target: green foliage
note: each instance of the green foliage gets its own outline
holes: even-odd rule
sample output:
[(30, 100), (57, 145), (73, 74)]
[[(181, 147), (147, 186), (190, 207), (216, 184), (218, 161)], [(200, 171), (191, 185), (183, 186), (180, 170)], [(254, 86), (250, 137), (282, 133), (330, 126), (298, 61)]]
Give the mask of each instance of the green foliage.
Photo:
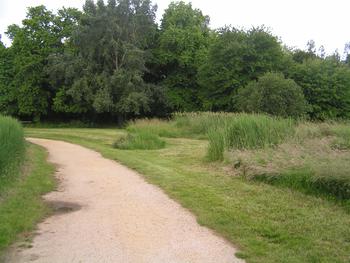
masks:
[(15, 53), (13, 64), (13, 69), (15, 77), (10, 84), (11, 88), (16, 90), (15, 94), (17, 106), (17, 115), (32, 116), (36, 118), (46, 114), (48, 110), (48, 101), (50, 96), (50, 92), (45, 79), (44, 69), (47, 64), (47, 57), (54, 52), (59, 44), (60, 38), (55, 32), (53, 23), (54, 15), (43, 6), (28, 8), (27, 18), (22, 21), (24, 27), (10, 26), (7, 33), (12, 37), (13, 43), (10, 50)]
[(151, 84), (145, 83), (142, 76), (147, 70), (145, 66), (147, 54), (156, 32), (155, 17), (156, 8), (148, 1), (137, 0), (133, 1), (121, 0), (118, 4), (111, 2), (106, 6), (102, 0), (95, 5), (93, 1), (86, 1), (84, 8), (85, 13), (70, 40), (70, 44), (65, 53), (52, 59), (52, 83), (58, 90), (54, 100), (54, 111), (65, 113), (92, 114), (108, 114), (122, 118), (143, 115), (159, 110), (164, 112), (166, 101), (164, 90)]
[(239, 90), (235, 101), (236, 103), (236, 108), (241, 111), (248, 112), (265, 113), (285, 117), (301, 117), (305, 115), (307, 111), (307, 106), (302, 89), (291, 79), (287, 79), (280, 73), (267, 73), (257, 79), (259, 81), (252, 81), (245, 87)]
[[(306, 100), (310, 106), (307, 113), (311, 119), (345, 119), (350, 117), (350, 86), (349, 47), (345, 46), (344, 61), (337, 52), (327, 58), (322, 47), (316, 55), (315, 42), (309, 40), (307, 50), (294, 50), (286, 48), (265, 26), (253, 28), (247, 30), (228, 27), (213, 31), (209, 27), (209, 17), (204, 15), (202, 11), (183, 1), (171, 3), (165, 11), (160, 25), (156, 25), (156, 6), (149, 0), (110, 0), (106, 3), (102, 0), (86, 0), (82, 12), (72, 8), (64, 8), (54, 13), (42, 6), (30, 7), (21, 25), (9, 25), (7, 33), (13, 44), (7, 48), (0, 42), (0, 113), (32, 120), (80, 119), (95, 122), (101, 120), (116, 121), (120, 124), (128, 120), (141, 117), (168, 117), (172, 111), (186, 112), (207, 110), (214, 111), (236, 111), (240, 110), (264, 112), (286, 116), (300, 116), (305, 111), (300, 93), (292, 82), (293, 79), (302, 89)], [(257, 93), (250, 94), (247, 85), (263, 76), (268, 72), (282, 72), (288, 79), (287, 90), (277, 87), (277, 76), (274, 81), (276, 85), (270, 85), (264, 88), (269, 94), (259, 109), (246, 101), (256, 101)], [(237, 103), (237, 91), (240, 95)]]
[(0, 115), (0, 197), (2, 192), (5, 187), (13, 182), (18, 174), (19, 168), (23, 160), (24, 156), (24, 137), (22, 128), (20, 124), (15, 120), (9, 117), (4, 117)]
[(198, 69), (204, 58), (210, 42), (209, 18), (203, 15), (199, 9), (193, 9), (191, 3), (179, 2), (172, 2), (166, 10), (163, 16), (159, 34), (158, 45), (154, 52), (156, 67), (156, 73), (158, 77), (162, 76), (165, 80), (158, 79), (168, 89), (171, 105), (177, 110), (191, 111), (198, 110), (201, 103), (198, 96), (199, 86), (196, 79)]
[[(28, 8), (27, 18), (22, 21), (22, 27), (15, 25), (9, 26), (7, 33), (12, 41), (11, 47), (7, 49), (3, 55), (5, 59), (3, 64), (0, 65), (0, 94), (2, 98), (0, 101), (0, 111), (14, 115), (32, 118), (39, 120), (41, 116), (47, 115), (50, 110), (50, 101), (54, 93), (49, 83), (47, 72), (48, 60), (49, 56), (61, 52), (64, 46), (64, 39), (70, 36), (72, 32), (72, 21), (67, 14), (74, 9), (62, 9), (57, 16), (43, 6)], [(76, 17), (80, 13), (74, 10)]]
[(202, 95), (205, 109), (217, 111), (220, 110), (225, 111), (234, 109), (232, 102), (233, 97), (238, 88), (246, 85), (249, 81), (254, 80), (266, 72), (278, 70), (283, 67), (283, 51), (281, 46), (276, 37), (270, 34), (266, 28), (256, 28), (246, 31), (233, 28), (224, 28), (218, 31), (216, 39), (210, 47), (208, 57), (200, 69), (198, 78), (202, 89)]
[(311, 118), (322, 120), (336, 118), (349, 118), (350, 106), (350, 68), (344, 65), (332, 58), (320, 59), (306, 60), (301, 64), (296, 64), (294, 68), (291, 71), (291, 77), (302, 87), (306, 99), (311, 106), (310, 113)]

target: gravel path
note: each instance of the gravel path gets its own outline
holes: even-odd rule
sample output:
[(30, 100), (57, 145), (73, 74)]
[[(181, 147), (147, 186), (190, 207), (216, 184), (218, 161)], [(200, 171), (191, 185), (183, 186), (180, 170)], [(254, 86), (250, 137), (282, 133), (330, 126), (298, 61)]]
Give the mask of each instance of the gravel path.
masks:
[(58, 190), (45, 196), (55, 209), (56, 213), (39, 224), (37, 234), (34, 238), (31, 248), (23, 249), (16, 249), (8, 260), (10, 262), (43, 262), (48, 263), (85, 262), (118, 262), (149, 263), (199, 263), (242, 262), (233, 255), (236, 251), (229, 243), (206, 228), (198, 225), (194, 216), (166, 195), (157, 187), (147, 183), (135, 172), (113, 161), (104, 158), (98, 153), (80, 146), (64, 142), (42, 139), (27, 139), (46, 148), (49, 153), (49, 161), (56, 164), (58, 170), (56, 175), (60, 182)]

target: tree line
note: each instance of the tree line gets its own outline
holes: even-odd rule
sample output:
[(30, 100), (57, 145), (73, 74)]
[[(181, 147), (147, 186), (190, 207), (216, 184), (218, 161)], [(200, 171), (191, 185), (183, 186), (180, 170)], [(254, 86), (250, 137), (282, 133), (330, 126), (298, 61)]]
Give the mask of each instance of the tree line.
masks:
[(283, 116), (307, 116), (312, 119), (350, 118), (350, 45), (346, 46), (345, 56), (340, 56), (337, 52), (326, 57), (322, 48), (317, 52), (313, 41), (309, 41), (307, 50), (286, 48), (265, 26), (245, 30), (233, 27), (224, 27), (213, 31), (209, 26), (210, 19), (199, 10), (184, 2), (173, 2), (166, 9), (159, 25), (156, 21), (156, 6), (149, 0), (97, 0), (86, 0), (82, 10), (71, 8), (63, 8), (54, 13), (44, 6), (30, 7), (21, 25), (10, 25), (6, 33), (11, 40), (12, 45), (6, 48), (0, 40), (0, 112), (24, 119), (43, 120), (57, 120), (78, 119), (90, 121), (104, 120), (119, 121), (137, 117), (165, 117), (175, 111), (260, 111)]

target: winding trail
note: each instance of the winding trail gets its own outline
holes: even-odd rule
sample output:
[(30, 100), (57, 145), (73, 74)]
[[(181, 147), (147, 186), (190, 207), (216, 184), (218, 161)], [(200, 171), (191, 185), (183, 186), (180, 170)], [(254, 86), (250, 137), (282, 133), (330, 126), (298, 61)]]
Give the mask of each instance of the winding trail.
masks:
[(233, 255), (237, 251), (229, 243), (206, 228), (198, 225), (194, 216), (166, 195), (158, 188), (146, 182), (135, 172), (113, 161), (104, 158), (98, 153), (80, 146), (64, 142), (42, 139), (32, 139), (28, 141), (45, 147), (49, 153), (49, 161), (56, 164), (58, 170), (56, 175), (60, 182), (58, 190), (45, 196), (46, 200), (52, 204), (57, 213), (41, 222), (38, 227), (38, 234), (34, 238), (31, 248), (16, 250), (8, 261), (13, 262), (43, 262), (48, 263), (85, 262), (180, 263), (199, 263), (244, 262)]

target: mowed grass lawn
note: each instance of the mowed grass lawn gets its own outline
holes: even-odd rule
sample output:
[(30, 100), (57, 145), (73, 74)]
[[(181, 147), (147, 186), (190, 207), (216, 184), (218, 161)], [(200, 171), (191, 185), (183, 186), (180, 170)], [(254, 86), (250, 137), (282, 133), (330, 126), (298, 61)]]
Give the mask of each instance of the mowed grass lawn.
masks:
[(226, 172), (222, 163), (207, 163), (205, 159), (208, 142), (204, 140), (177, 138), (165, 138), (166, 148), (158, 150), (119, 150), (112, 147), (117, 138), (124, 135), (126, 131), (114, 129), (46, 129), (26, 128), (26, 136), (62, 140), (82, 145), (100, 152), (107, 158), (116, 160), (138, 171), (151, 183), (159, 186), (169, 195), (195, 214), (199, 223), (212, 229), (229, 240), (240, 249), (238, 256), (249, 262), (350, 262), (350, 215), (348, 209), (334, 201), (321, 197), (303, 194), (302, 192), (270, 185), (262, 182), (250, 181), (238, 176), (231, 176)]

